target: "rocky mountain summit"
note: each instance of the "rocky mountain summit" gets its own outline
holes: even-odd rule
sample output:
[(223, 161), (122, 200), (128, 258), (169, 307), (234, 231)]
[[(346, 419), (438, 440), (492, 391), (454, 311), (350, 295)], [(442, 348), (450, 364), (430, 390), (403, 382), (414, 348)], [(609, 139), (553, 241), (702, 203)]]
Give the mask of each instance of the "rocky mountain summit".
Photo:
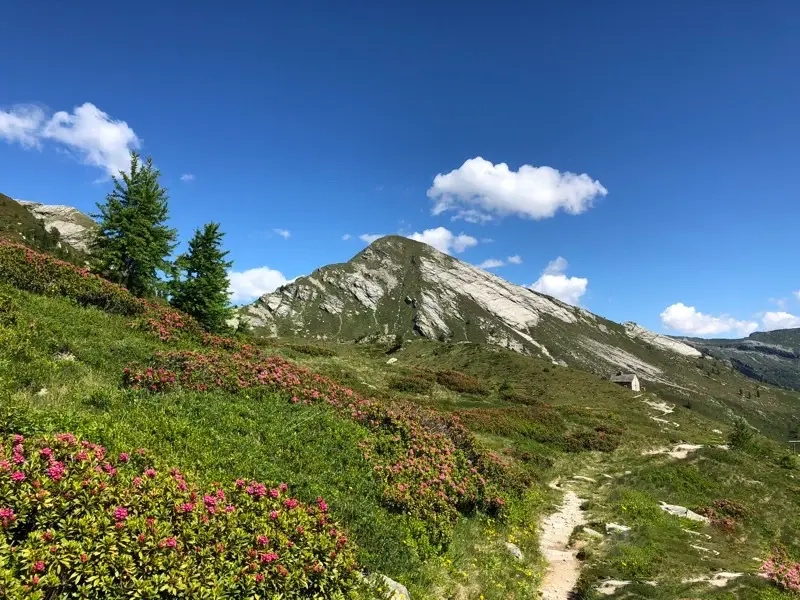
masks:
[(15, 199), (18, 203), (26, 209), (36, 218), (42, 221), (48, 230), (56, 229), (60, 235), (62, 241), (80, 252), (88, 252), (88, 243), (94, 230), (97, 226), (94, 220), (74, 207), (63, 205), (48, 205), (37, 202)]
[(491, 344), (543, 358), (562, 365), (574, 365), (605, 374), (614, 369), (623, 369), (640, 373), (646, 380), (670, 383), (661, 365), (673, 359), (699, 357), (701, 353), (687, 344), (649, 331), (633, 323), (620, 325), (551, 297), (511, 283), (493, 274), (440, 252), (429, 246), (400, 236), (387, 236), (376, 241), (347, 262), (323, 267), (280, 288), (241, 310), (240, 318), (271, 336), (292, 336), (341, 341), (379, 341), (388, 343), (398, 338), (411, 339), (418, 337), (450, 342), (471, 342)]

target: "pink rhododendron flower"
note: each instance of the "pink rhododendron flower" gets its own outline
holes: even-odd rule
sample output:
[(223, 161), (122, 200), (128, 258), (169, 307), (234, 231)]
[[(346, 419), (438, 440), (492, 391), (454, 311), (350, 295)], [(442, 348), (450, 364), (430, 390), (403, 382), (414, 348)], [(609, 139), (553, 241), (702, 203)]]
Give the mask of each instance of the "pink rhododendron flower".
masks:
[(16, 482), (20, 482), (24, 481), (26, 478), (25, 473), (18, 471), (15, 472), (11, 474), (11, 479)]
[(115, 520), (120, 521), (124, 521), (128, 516), (128, 512), (127, 508), (123, 507), (117, 507), (114, 511), (114, 516)]

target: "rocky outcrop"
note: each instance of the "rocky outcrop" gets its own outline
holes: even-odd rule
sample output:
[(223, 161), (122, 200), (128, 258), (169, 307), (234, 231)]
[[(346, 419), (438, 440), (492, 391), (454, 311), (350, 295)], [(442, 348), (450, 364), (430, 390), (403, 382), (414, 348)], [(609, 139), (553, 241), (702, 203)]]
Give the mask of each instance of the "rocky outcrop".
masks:
[(31, 201), (15, 200), (37, 218), (42, 220), (48, 230), (55, 229), (59, 232), (62, 241), (78, 251), (85, 252), (89, 251), (88, 244), (97, 225), (91, 218), (73, 207), (62, 205), (48, 205)]

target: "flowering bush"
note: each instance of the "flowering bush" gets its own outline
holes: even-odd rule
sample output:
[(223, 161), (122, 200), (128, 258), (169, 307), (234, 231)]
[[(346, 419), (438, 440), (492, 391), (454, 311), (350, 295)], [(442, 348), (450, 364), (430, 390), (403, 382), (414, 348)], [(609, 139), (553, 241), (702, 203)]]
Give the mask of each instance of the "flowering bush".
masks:
[(167, 471), (153, 464), (144, 450), (110, 457), (103, 447), (76, 439), (71, 433), (28, 440), (19, 435), (0, 440), (0, 586), (5, 598), (104, 597), (123, 598), (204, 597), (267, 598), (347, 597), (358, 586), (353, 545), (327, 513), (328, 507), (322, 497), (307, 507), (291, 497), (285, 484), (272, 487), (253, 481), (237, 480), (230, 488), (214, 484), (208, 490), (197, 487), (176, 469)]
[(36, 252), (24, 246), (0, 240), (0, 281), (5, 281), (23, 290), (53, 296), (67, 297), (85, 306), (94, 306), (109, 312), (138, 317), (134, 324), (137, 328), (155, 334), (163, 341), (173, 341), (183, 334), (197, 336), (202, 333), (202, 328), (194, 319), (166, 305), (138, 298), (124, 288), (82, 268), (49, 255)]
[[(235, 351), (213, 349), (206, 352), (184, 351), (158, 352), (150, 366), (133, 365), (125, 369), (123, 383), (132, 388), (161, 393), (178, 387), (200, 391), (220, 389), (235, 393), (241, 390), (260, 389), (284, 393), (292, 403), (326, 403), (342, 414), (368, 427), (373, 433), (364, 444), (363, 451), (383, 484), (383, 497), (388, 505), (425, 521), (433, 544), (445, 545), (459, 512), (479, 509), (496, 514), (506, 503), (499, 489), (523, 484), (504, 477), (504, 467), (499, 459), (481, 451), (472, 436), (457, 418), (446, 419), (440, 415), (413, 405), (386, 406), (277, 356), (268, 356), (262, 350), (241, 343)], [(215, 348), (228, 347), (228, 342), (216, 336), (208, 336), (205, 341)]]
[(736, 528), (736, 526), (739, 521), (748, 517), (749, 511), (741, 504), (735, 501), (724, 499), (714, 500), (712, 505), (698, 509), (698, 513), (709, 518), (712, 524), (727, 532), (733, 532)]
[(776, 548), (762, 564), (760, 570), (761, 574), (780, 587), (788, 591), (797, 593), (800, 592), (800, 563), (795, 561), (791, 560), (786, 551), (780, 548)]
[(123, 288), (89, 272), (89, 270), (58, 259), (49, 255), (38, 253), (22, 245), (0, 240), (0, 279), (24, 290), (51, 296), (61, 296), (73, 299), (80, 304), (94, 306), (111, 312), (129, 315), (139, 314), (144, 311), (144, 307), (138, 299)]

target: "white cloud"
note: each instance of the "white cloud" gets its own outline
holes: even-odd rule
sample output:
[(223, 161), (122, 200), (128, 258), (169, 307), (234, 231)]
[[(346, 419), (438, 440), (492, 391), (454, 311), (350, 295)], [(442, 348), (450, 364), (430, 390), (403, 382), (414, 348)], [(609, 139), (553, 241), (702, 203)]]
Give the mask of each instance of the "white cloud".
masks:
[(579, 305), (580, 299), (586, 292), (588, 285), (588, 278), (569, 277), (564, 274), (568, 266), (567, 260), (559, 256), (548, 264), (537, 281), (529, 287), (535, 291), (546, 294), (573, 305)]
[(784, 311), (779, 311), (777, 312), (765, 312), (762, 318), (762, 323), (764, 330), (769, 331), (777, 329), (800, 328), (800, 316), (796, 316)]
[(130, 166), (130, 151), (141, 147), (141, 140), (126, 122), (114, 119), (91, 103), (87, 102), (75, 108), (73, 112), (59, 111), (48, 118), (43, 110), (37, 107), (28, 105), (18, 105), (7, 111), (0, 111), (0, 137), (10, 143), (20, 143), (24, 148), (40, 147), (43, 141), (53, 142), (73, 155), (82, 163), (102, 169), (109, 175), (116, 175)]
[(796, 290), (798, 291), (793, 292), (794, 296), (799, 300), (800, 300), (800, 290)]
[(426, 194), (434, 201), (433, 214), (437, 215), (450, 210), (456, 211), (455, 219), (463, 219), (469, 222), (484, 222), (498, 216), (516, 215), (537, 220), (552, 217), (560, 209), (570, 214), (576, 215), (588, 210), (597, 196), (605, 196), (608, 192), (604, 186), (587, 175), (560, 171), (547, 166), (522, 165), (518, 171), (513, 171), (504, 163), (493, 164), (479, 156), (465, 161), (461, 167), (446, 174), (438, 174)]
[(190, 173), (185, 173), (180, 176), (180, 180), (183, 182), (190, 182), (195, 180), (195, 175)]
[(344, 241), (350, 240), (352, 236), (349, 234), (344, 234), (341, 239)]
[(266, 293), (272, 292), (282, 285), (291, 282), (281, 272), (264, 266), (240, 272), (233, 271), (229, 272), (229, 293), (234, 304), (252, 301)]
[(276, 228), (272, 230), (274, 231), (273, 232), (287, 240), (291, 235), (290, 231), (286, 229)]
[(37, 133), (45, 119), (44, 111), (37, 106), (25, 105), (17, 105), (6, 111), (0, 111), (0, 138), (9, 143), (19, 143), (25, 148), (32, 148), (40, 146)]
[(518, 265), (523, 263), (521, 256), (518, 255), (508, 256), (507, 261), (508, 263)]
[(486, 269), (501, 267), (505, 265), (504, 261), (497, 259), (491, 258), (484, 261), (478, 265), (479, 268)]
[(370, 244), (384, 236), (384, 234), (360, 234), (359, 239), (366, 243)]
[(690, 335), (701, 336), (716, 335), (726, 333), (735, 333), (741, 335), (748, 335), (758, 329), (758, 322), (752, 321), (738, 320), (727, 315), (716, 316), (705, 314), (696, 310), (694, 306), (687, 306), (681, 302), (668, 306), (660, 315), (663, 324), (667, 327)]
[(454, 234), (446, 228), (440, 226), (434, 229), (426, 229), (422, 233), (416, 232), (408, 236), (409, 238), (429, 245), (444, 253), (450, 254), (454, 253), (460, 253), (478, 244), (478, 240), (471, 236), (462, 233), (458, 235)]

